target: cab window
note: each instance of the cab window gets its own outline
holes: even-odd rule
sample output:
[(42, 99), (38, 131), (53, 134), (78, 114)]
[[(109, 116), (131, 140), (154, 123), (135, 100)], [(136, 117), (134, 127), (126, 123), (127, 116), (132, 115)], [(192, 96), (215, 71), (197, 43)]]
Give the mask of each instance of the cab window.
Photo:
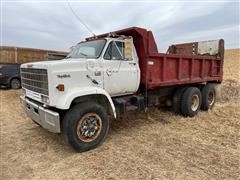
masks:
[(124, 58), (124, 42), (117, 41), (114, 41), (110, 42), (106, 51), (104, 55), (104, 59), (109, 60), (123, 60)]

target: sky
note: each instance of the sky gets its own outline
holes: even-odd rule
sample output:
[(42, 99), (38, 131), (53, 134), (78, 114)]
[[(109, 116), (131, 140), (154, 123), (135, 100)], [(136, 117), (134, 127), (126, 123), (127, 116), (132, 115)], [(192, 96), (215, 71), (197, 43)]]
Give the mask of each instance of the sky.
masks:
[[(145, 28), (152, 31), (158, 46), (159, 52), (165, 52), (170, 44), (207, 40), (224, 38), (225, 42), (225, 48), (240, 48), (239, 32), (240, 28), (239, 15), (239, 1), (209, 1), (205, 0), (199, 1), (163, 1), (159, 2), (155, 1), (113, 1), (108, 0), (100, 1), (93, 1), (93, 0), (81, 2), (74, 0), (51, 1), (43, 0), (34, 1), (0, 0), (1, 10), (1, 45), (26, 47), (43, 49), (68, 51), (70, 47), (92, 35), (90, 31), (81, 23), (82, 22), (88, 26), (94, 34), (100, 34), (134, 26)], [(74, 14), (70, 9), (69, 4), (73, 8)], [(74, 13), (80, 18), (81, 22), (77, 18)]]

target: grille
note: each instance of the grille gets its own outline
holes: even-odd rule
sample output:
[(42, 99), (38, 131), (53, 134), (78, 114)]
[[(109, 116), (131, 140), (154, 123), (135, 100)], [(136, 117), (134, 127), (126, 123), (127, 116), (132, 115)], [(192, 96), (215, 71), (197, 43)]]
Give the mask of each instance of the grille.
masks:
[(22, 86), (23, 87), (32, 91), (40, 93), (45, 95), (49, 95), (48, 88), (48, 79), (47, 70), (45, 69), (39, 69), (25, 68), (21, 68), (21, 72)]

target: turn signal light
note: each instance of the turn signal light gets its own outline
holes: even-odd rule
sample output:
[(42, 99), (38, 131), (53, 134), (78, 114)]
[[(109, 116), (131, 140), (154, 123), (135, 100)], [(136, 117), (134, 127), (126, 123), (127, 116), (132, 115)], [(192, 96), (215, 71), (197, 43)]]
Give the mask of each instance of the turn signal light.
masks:
[(56, 88), (60, 91), (64, 91), (64, 84), (58, 84), (58, 86)]
[(46, 96), (41, 95), (41, 101), (45, 103), (49, 103), (49, 98)]

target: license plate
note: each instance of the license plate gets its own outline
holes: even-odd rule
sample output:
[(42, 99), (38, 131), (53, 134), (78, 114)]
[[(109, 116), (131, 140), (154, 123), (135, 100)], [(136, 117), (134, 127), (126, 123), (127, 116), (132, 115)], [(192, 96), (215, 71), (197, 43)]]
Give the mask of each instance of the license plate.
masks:
[(41, 95), (39, 93), (31, 91), (26, 89), (26, 96), (38, 101), (41, 101)]

